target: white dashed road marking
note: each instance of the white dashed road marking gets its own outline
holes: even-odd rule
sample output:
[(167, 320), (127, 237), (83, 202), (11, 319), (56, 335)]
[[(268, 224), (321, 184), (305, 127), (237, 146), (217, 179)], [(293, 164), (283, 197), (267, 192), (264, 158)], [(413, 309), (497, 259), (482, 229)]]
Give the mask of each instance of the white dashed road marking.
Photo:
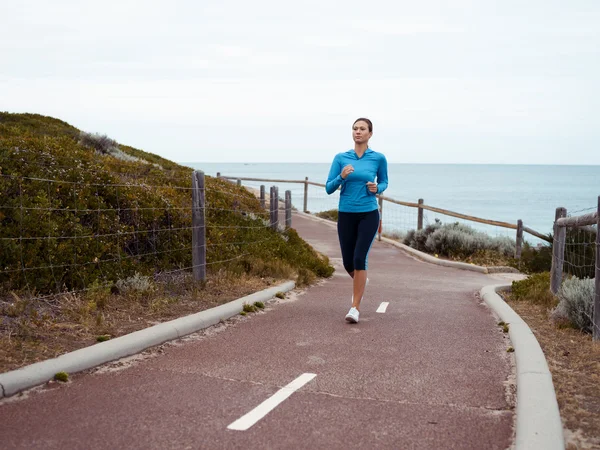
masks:
[(389, 304), (389, 302), (382, 302), (376, 311), (378, 313), (385, 313), (387, 308)]
[(251, 427), (296, 391), (301, 388), (315, 377), (316, 377), (316, 374), (308, 373), (304, 373), (287, 385), (282, 388), (269, 398), (252, 410), (237, 420), (232, 423), (227, 427), (228, 429), (244, 431)]

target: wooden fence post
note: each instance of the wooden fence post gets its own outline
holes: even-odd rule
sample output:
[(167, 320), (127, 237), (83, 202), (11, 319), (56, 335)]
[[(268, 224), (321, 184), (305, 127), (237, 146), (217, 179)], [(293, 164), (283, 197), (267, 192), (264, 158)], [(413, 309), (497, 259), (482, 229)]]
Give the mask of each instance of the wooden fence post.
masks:
[[(418, 219), (417, 230), (421, 230), (423, 227), (423, 207), (422, 209), (419, 205), (418, 210)], [(418, 204), (421, 205), (425, 202), (424, 201), (423, 199), (418, 199)]]
[(517, 223), (516, 242), (515, 259), (520, 259), (521, 257), (522, 250), (523, 234), (523, 224), (522, 220), (518, 219)]
[(206, 281), (206, 246), (205, 223), (205, 174), (201, 171), (194, 171), (192, 175), (192, 250), (193, 276), (196, 281)]
[(593, 340), (597, 341), (600, 340), (600, 196), (598, 197), (597, 218), (596, 245), (595, 272), (595, 297), (593, 321)]
[(277, 230), (279, 226), (279, 199), (278, 186), (274, 186), (274, 226), (275, 230)]
[(285, 193), (285, 225), (286, 229), (291, 228), (292, 222), (292, 209), (291, 190), (286, 190)]
[(218, 179), (221, 175), (221, 173), (219, 172), (218, 173), (217, 171), (216, 176)]
[(275, 229), (275, 199), (275, 186), (271, 186), (270, 189), (270, 225), (272, 229)]
[(242, 181), (239, 179), (237, 179), (237, 186), (241, 186), (242, 185)]
[(383, 207), (383, 198), (381, 197), (380, 196), (378, 200), (379, 206), (379, 214), (380, 220), (379, 218), (378, 235), (378, 241), (381, 241), (382, 227)]
[(554, 226), (553, 230), (554, 234), (552, 263), (551, 274), (551, 284), (550, 289), (552, 293), (556, 295), (560, 287), (562, 280), (562, 275), (564, 258), (564, 254), (566, 234), (566, 227), (558, 225), (556, 221), (561, 218), (566, 217), (567, 211), (563, 206), (556, 209)]
[(260, 187), (260, 204), (262, 209), (265, 209), (265, 187), (266, 186), (262, 185)]
[(304, 194), (303, 207), (303, 211), (304, 213), (308, 213), (307, 205), (308, 195), (308, 177), (305, 177), (304, 188)]

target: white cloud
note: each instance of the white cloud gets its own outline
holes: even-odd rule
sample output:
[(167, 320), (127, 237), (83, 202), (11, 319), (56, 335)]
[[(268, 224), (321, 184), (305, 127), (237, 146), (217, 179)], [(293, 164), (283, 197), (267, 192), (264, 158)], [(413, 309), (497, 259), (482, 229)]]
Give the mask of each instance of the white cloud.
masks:
[(463, 28), (455, 25), (439, 24), (423, 22), (418, 19), (404, 19), (400, 21), (385, 19), (380, 19), (356, 20), (350, 25), (357, 30), (370, 33), (378, 33), (386, 35), (410, 35), (426, 33), (459, 33), (464, 32)]
[[(490, 3), (471, 0), (417, 2), (384, 0), (338, 2), (318, 0), (289, 4), (269, 0), (177, 1), (150, 1), (141, 6), (134, 0), (113, 0), (92, 4), (72, 0), (30, 0), (0, 5), (0, 50), (4, 56), (0, 75), (0, 109), (53, 115), (86, 130), (111, 133), (117, 140), (181, 161), (192, 161), (197, 153), (199, 133), (212, 159), (234, 160), (247, 157), (250, 150), (254, 159), (329, 160), (331, 149), (348, 146), (348, 124), (358, 116), (370, 116), (377, 126), (373, 142), (397, 159), (421, 158), (421, 162), (450, 157), (458, 162), (479, 159), (495, 162), (534, 161), (549, 157), (556, 162), (577, 158), (580, 163), (600, 162), (597, 150), (600, 140), (600, 96), (596, 82), (600, 75), (600, 3), (582, 0), (577, 8), (569, 4), (539, 1)], [(413, 149), (406, 153), (396, 148)]]

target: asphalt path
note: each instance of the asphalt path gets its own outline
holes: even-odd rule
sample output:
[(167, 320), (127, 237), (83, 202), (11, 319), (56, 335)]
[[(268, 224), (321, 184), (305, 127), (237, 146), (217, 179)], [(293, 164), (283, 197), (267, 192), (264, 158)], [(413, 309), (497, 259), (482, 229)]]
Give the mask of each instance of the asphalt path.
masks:
[(287, 448), (508, 449), (514, 440), (514, 367), (507, 337), (496, 324), (497, 320), (477, 296), (481, 287), (505, 281), (502, 275), (488, 275), (425, 263), (386, 243), (375, 242), (369, 257), (369, 280), (358, 325), (343, 320), (350, 306), (352, 291), (350, 279), (342, 269), (335, 228), (295, 214), (292, 226), (314, 247), (329, 256), (337, 271), (332, 278), (269, 304), (265, 312), (240, 317), (128, 361), (73, 375), (67, 384), (55, 383), (0, 401), (0, 448), (45, 449), (172, 449)]

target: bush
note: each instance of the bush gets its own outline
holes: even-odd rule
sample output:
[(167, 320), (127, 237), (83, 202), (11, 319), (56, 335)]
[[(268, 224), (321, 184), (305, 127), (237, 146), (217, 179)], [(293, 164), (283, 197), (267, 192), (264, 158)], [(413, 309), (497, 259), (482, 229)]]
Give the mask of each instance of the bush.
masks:
[(95, 134), (84, 132), (83, 131), (80, 133), (79, 144), (91, 148), (102, 154), (111, 154), (118, 151), (118, 143), (114, 140), (105, 135)]
[(325, 211), (323, 211), (315, 214), (317, 215), (315, 216), (325, 219), (337, 222), (338, 221), (339, 213), (337, 209), (333, 209)]
[(593, 317), (595, 290), (594, 285), (594, 279), (587, 278), (579, 279), (575, 277), (571, 277), (563, 282), (558, 292), (559, 303), (553, 312), (551, 316), (554, 321), (560, 323), (569, 322), (576, 328), (588, 333), (592, 333), (593, 329)]
[(427, 226), (424, 230), (411, 230), (404, 241), (405, 244), (422, 251), (449, 257), (463, 259), (487, 251), (494, 251), (505, 257), (513, 257), (515, 249), (515, 244), (510, 238), (504, 237), (493, 238), (468, 226), (457, 222), (443, 225), (440, 220), (436, 219), (435, 223)]
[[(567, 228), (565, 243), (564, 265), (563, 269), (565, 273), (582, 278), (588, 277), (590, 278), (594, 277), (595, 246), (594, 239), (594, 235), (578, 229)], [(524, 243), (520, 259), (514, 261), (514, 267), (525, 273), (537, 273), (551, 270), (553, 248), (552, 244), (554, 236), (551, 233), (547, 235), (550, 241), (540, 246), (536, 247), (531, 246), (528, 242)], [(582, 267), (581, 261), (590, 262)]]
[(117, 289), (122, 293), (139, 293), (141, 294), (146, 293), (153, 292), (156, 288), (150, 277), (141, 275), (136, 272), (133, 276), (122, 280), (118, 280), (115, 284)]
[(69, 378), (69, 377), (68, 373), (63, 371), (64, 372), (59, 372), (54, 375), (54, 380), (62, 382), (67, 382)]
[[(0, 190), (3, 200), (0, 212), (0, 264), (0, 295), (25, 290), (41, 295), (111, 285), (131, 277), (152, 277), (163, 272), (192, 267), (191, 191), (192, 169), (140, 150), (121, 145), (118, 150), (131, 156), (136, 160), (123, 160), (108, 154), (100, 154), (81, 144), (79, 130), (59, 120), (37, 115), (0, 113)], [(334, 272), (327, 259), (320, 256), (292, 229), (279, 234), (264, 225), (268, 216), (253, 193), (226, 181), (206, 176), (206, 238), (208, 270), (215, 272), (230, 268), (248, 273), (253, 271), (253, 263), (237, 264), (244, 258), (251, 258), (268, 273), (286, 274), (289, 279), (303, 268), (318, 276), (329, 276)], [(101, 149), (107, 150), (115, 141), (100, 139)]]
[(514, 266), (518, 268), (521, 271), (529, 274), (534, 273), (547, 272), (551, 270), (552, 260), (552, 245), (548, 243), (540, 247), (533, 247), (527, 241), (523, 245), (520, 259), (515, 261)]
[(404, 244), (423, 252), (427, 251), (426, 245), (425, 245), (428, 237), (442, 226), (440, 219), (435, 219), (435, 223), (427, 225), (424, 229), (418, 230), (410, 230), (407, 234), (403, 242)]
[(556, 306), (558, 299), (554, 296), (550, 290), (550, 272), (544, 272), (531, 275), (526, 279), (512, 282), (512, 297), (517, 301), (526, 301), (534, 304), (538, 304), (550, 307)]

